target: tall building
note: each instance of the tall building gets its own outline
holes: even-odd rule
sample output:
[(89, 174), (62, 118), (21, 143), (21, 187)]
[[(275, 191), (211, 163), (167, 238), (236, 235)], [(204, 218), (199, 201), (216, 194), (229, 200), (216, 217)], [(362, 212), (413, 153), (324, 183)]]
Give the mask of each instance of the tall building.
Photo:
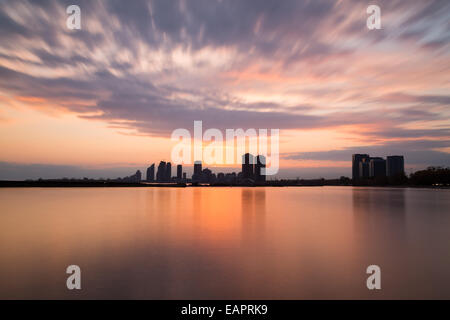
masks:
[(137, 170), (135, 174), (135, 182), (140, 183), (142, 179), (142, 175), (140, 170)]
[(152, 164), (151, 166), (147, 168), (146, 175), (146, 180), (150, 182), (153, 182), (154, 180), (155, 168), (155, 164)]
[(195, 161), (194, 164), (194, 174), (197, 175), (201, 175), (202, 169), (202, 162), (200, 161)]
[(359, 180), (360, 178), (360, 173), (359, 175), (360, 167), (360, 162), (364, 159), (368, 159), (369, 161), (369, 155), (367, 154), (353, 154), (352, 157), (352, 177), (353, 181)]
[(242, 178), (245, 179), (254, 179), (254, 156), (248, 153), (247, 153), (242, 156)]
[(363, 158), (359, 163), (359, 179), (368, 179), (370, 174), (369, 168), (370, 158)]
[(171, 163), (169, 162), (167, 162), (166, 167), (165, 180), (166, 182), (170, 182), (171, 180)]
[(372, 157), (374, 158), (370, 158), (369, 167), (369, 176), (375, 178), (381, 177), (385, 177), (386, 175), (386, 160), (380, 157)]
[(404, 175), (404, 157), (402, 156), (387, 156), (386, 165), (386, 172), (388, 177), (398, 176), (400, 175)]
[(202, 162), (200, 161), (195, 161), (194, 164), (194, 172), (192, 176), (192, 182), (199, 182), (202, 176)]
[(177, 180), (181, 180), (182, 178), (182, 165), (180, 164), (178, 165), (177, 166)]
[(166, 169), (166, 163), (163, 161), (161, 161), (158, 167), (157, 174), (156, 173), (156, 178), (158, 182), (163, 182), (165, 181)]
[(266, 180), (266, 175), (264, 174), (262, 174), (262, 169), (266, 167), (266, 160), (264, 156), (260, 155), (259, 154), (256, 158), (256, 162), (254, 168), (254, 172), (255, 180), (259, 182), (265, 182)]
[(140, 183), (142, 179), (141, 171), (139, 170), (138, 169), (134, 175), (133, 175), (122, 178), (117, 179), (120, 181), (121, 181), (129, 183)]

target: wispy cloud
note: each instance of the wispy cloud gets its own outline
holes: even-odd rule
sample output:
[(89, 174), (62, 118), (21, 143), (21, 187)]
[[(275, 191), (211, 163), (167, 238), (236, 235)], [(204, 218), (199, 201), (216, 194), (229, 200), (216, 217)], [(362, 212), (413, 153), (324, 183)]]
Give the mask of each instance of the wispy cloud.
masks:
[[(15, 1), (0, 2), (0, 95), (7, 97), (1, 103), (6, 105), (18, 102), (28, 107), (78, 115), (81, 119), (106, 122), (113, 128), (127, 129), (141, 135), (167, 137), (174, 128), (182, 127), (191, 128), (193, 120), (202, 120), (206, 126), (220, 128), (276, 128), (294, 130), (328, 129), (338, 131), (353, 125), (359, 137), (370, 148), (383, 148), (385, 154), (391, 146), (408, 146), (410, 139), (425, 142), (431, 139), (448, 141), (450, 134), (449, 88), (450, 78), (450, 3), (446, 1), (377, 1), (382, 9), (383, 30), (371, 31), (365, 27), (367, 3), (359, 1), (297, 1), (182, 0), (166, 1), (76, 1), (82, 11), (82, 30), (72, 31), (65, 28), (66, 8), (72, 1)], [(440, 150), (426, 153), (431, 160), (446, 160), (445, 145)], [(381, 146), (371, 146), (370, 140)]]
[(338, 150), (331, 150), (315, 152), (307, 152), (287, 153), (282, 155), (282, 158), (289, 160), (320, 160), (343, 161), (349, 162), (352, 154), (359, 153), (367, 153), (373, 156), (378, 156), (385, 157), (388, 155), (396, 155), (400, 149), (408, 161), (408, 165), (416, 165), (426, 166), (430, 165), (441, 166), (446, 166), (450, 164), (450, 154), (445, 152), (437, 151), (436, 149), (450, 147), (450, 140), (444, 141), (419, 140), (414, 142), (414, 141), (385, 143), (380, 145), (371, 145), (345, 148)]

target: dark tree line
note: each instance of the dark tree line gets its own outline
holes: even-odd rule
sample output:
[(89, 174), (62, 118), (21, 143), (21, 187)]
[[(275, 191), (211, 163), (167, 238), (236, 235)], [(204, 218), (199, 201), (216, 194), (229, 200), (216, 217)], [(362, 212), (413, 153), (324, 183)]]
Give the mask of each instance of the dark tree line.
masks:
[(450, 167), (428, 167), (427, 169), (418, 171), (413, 173), (408, 177), (404, 174), (388, 177), (378, 177), (374, 178), (364, 179), (353, 181), (353, 185), (358, 186), (390, 186), (388, 185), (397, 186), (443, 186), (450, 187)]
[(426, 186), (435, 185), (450, 185), (450, 167), (428, 167), (427, 169), (418, 171), (410, 175), (409, 179), (409, 183), (415, 185), (422, 185)]

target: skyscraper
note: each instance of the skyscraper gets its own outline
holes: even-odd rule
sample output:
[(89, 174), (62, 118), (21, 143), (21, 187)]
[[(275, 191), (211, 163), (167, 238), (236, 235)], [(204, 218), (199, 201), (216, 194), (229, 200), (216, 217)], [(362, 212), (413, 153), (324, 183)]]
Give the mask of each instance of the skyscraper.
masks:
[(387, 176), (390, 177), (404, 175), (404, 157), (402, 156), (387, 156), (386, 167)]
[(155, 164), (152, 164), (151, 166), (147, 168), (146, 175), (146, 180), (150, 182), (153, 182), (154, 180), (155, 168)]
[(352, 157), (352, 177), (353, 181), (359, 180), (360, 178), (360, 173), (359, 175), (360, 167), (360, 162), (364, 159), (368, 159), (369, 161), (369, 155), (367, 154), (353, 154)]
[(202, 162), (200, 161), (195, 161), (194, 164), (194, 174), (197, 175), (201, 175), (202, 171)]
[(157, 174), (156, 173), (157, 181), (159, 182), (163, 182), (165, 181), (166, 169), (166, 163), (163, 161), (161, 161), (158, 167)]
[(359, 163), (359, 179), (365, 179), (369, 178), (369, 172), (370, 174), (369, 168), (370, 158), (363, 158)]
[(200, 161), (195, 161), (194, 164), (194, 172), (192, 176), (192, 182), (199, 182), (201, 178), (202, 174), (202, 162)]
[(266, 180), (266, 175), (264, 174), (262, 174), (262, 169), (266, 167), (266, 160), (264, 156), (260, 155), (259, 154), (256, 158), (256, 162), (254, 168), (254, 172), (255, 180), (259, 182), (265, 182)]
[(178, 165), (177, 166), (177, 179), (179, 182), (182, 178), (182, 165), (180, 164)]
[(135, 174), (130, 176), (125, 177), (121, 179), (120, 180), (124, 182), (133, 183), (140, 183), (142, 179), (141, 171), (139, 170), (137, 170)]
[(254, 156), (248, 153), (247, 153), (242, 156), (242, 175), (243, 179), (254, 179)]
[(139, 183), (140, 183), (142, 179), (142, 175), (140, 170), (137, 170), (135, 175), (136, 179), (136, 182)]
[(141, 176), (141, 171), (139, 170), (137, 170), (135, 174), (131, 176), (124, 178), (125, 181), (135, 183), (139, 183), (141, 182), (142, 174)]
[(167, 162), (166, 167), (165, 180), (166, 182), (170, 182), (171, 180), (171, 163), (169, 162)]
[(380, 157), (372, 157), (374, 158), (370, 158), (369, 167), (369, 176), (372, 178), (385, 177), (386, 175), (386, 160)]

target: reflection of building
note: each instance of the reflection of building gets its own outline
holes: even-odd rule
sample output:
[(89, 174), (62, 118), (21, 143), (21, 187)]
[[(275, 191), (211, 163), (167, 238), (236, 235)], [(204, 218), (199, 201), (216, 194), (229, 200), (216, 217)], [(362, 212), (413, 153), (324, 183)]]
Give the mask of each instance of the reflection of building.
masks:
[[(375, 239), (382, 242), (394, 252), (401, 252), (407, 246), (407, 242), (406, 221), (406, 200), (405, 189), (401, 188), (386, 190), (381, 189), (376, 192), (366, 189), (352, 188), (353, 211), (353, 227), (358, 233), (363, 234), (371, 239)], [(384, 231), (380, 235), (380, 230)], [(362, 246), (360, 250), (364, 250)]]
[(369, 176), (377, 178), (378, 177), (385, 177), (386, 175), (386, 160), (380, 157), (372, 157), (374, 158), (370, 158), (369, 167)]
[(166, 171), (166, 163), (163, 161), (161, 161), (158, 167), (157, 174), (156, 173), (156, 178), (158, 182), (163, 182), (165, 181)]
[(243, 246), (247, 245), (251, 249), (255, 244), (261, 245), (266, 239), (266, 190), (263, 188), (257, 188), (253, 189), (247, 188), (241, 188), (241, 200), (242, 242)]
[(171, 163), (169, 162), (167, 162), (166, 167), (165, 176), (165, 180), (166, 182), (170, 182), (171, 180)]
[(179, 182), (182, 178), (182, 165), (180, 164), (181, 165), (177, 165), (177, 179)]
[(264, 156), (260, 155), (259, 154), (256, 158), (256, 162), (254, 168), (255, 169), (254, 172), (255, 180), (258, 182), (265, 182), (266, 180), (266, 176), (267, 175), (263, 174), (262, 169), (266, 167), (266, 160)]
[(402, 175), (404, 175), (404, 157), (402, 156), (387, 156), (386, 167), (387, 176), (390, 177)]
[(254, 159), (253, 155), (247, 153), (242, 156), (242, 178), (245, 179), (254, 179)]
[(354, 181), (360, 179), (360, 163), (361, 163), (363, 159), (365, 159), (369, 160), (369, 155), (367, 154), (353, 154), (352, 159), (352, 178)]
[(146, 180), (150, 182), (153, 182), (154, 180), (154, 174), (155, 168), (155, 164), (152, 164), (151, 166), (147, 168), (146, 176)]

